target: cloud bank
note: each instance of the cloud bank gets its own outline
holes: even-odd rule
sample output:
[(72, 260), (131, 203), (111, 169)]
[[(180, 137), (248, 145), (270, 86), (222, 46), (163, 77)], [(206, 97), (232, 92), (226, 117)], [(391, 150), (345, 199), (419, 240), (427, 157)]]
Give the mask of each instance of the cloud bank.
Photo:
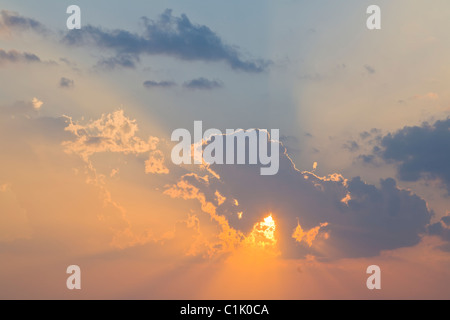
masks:
[(403, 181), (417, 181), (421, 179), (430, 180), (439, 179), (444, 185), (449, 193), (450, 191), (450, 128), (450, 119), (439, 120), (432, 124), (424, 123), (420, 126), (408, 126), (401, 129), (394, 133), (390, 133), (382, 137), (378, 144), (374, 148), (372, 154), (365, 155), (365, 159), (370, 162), (375, 159), (375, 156), (380, 158), (386, 162), (395, 164), (397, 169), (399, 179)]
[(122, 29), (108, 30), (90, 25), (85, 26), (80, 30), (72, 30), (65, 35), (63, 42), (73, 46), (89, 46), (109, 50), (115, 53), (114, 57), (101, 61), (100, 64), (105, 64), (111, 67), (118, 65), (133, 68), (141, 55), (168, 55), (185, 61), (225, 62), (234, 70), (257, 73), (265, 71), (271, 62), (263, 60), (251, 60), (245, 59), (237, 47), (226, 44), (218, 35), (207, 26), (192, 23), (184, 13), (180, 17), (172, 16), (172, 10), (167, 9), (155, 20), (143, 17), (144, 29), (140, 35)]
[(0, 49), (0, 66), (5, 64), (12, 63), (14, 64), (19, 63), (38, 63), (42, 62), (40, 58), (36, 55), (31, 53), (23, 52), (19, 52), (15, 50), (11, 50), (7, 51)]
[[(420, 242), (422, 235), (426, 234), (433, 212), (428, 209), (425, 201), (410, 191), (398, 188), (394, 179), (380, 180), (380, 187), (365, 183), (359, 176), (348, 180), (339, 174), (333, 174), (323, 177), (318, 176), (311, 172), (297, 170), (287, 153), (283, 153), (280, 160), (280, 170), (276, 176), (259, 176), (257, 166), (245, 165), (213, 165), (204, 172), (205, 176), (193, 174), (182, 177), (178, 184), (171, 187), (165, 193), (175, 197), (181, 197), (187, 200), (196, 199), (200, 202), (203, 211), (221, 218), (221, 227), (226, 226), (226, 230), (234, 230), (231, 238), (222, 236), (223, 246), (229, 247), (231, 242), (235, 247), (241, 245), (259, 222), (269, 215), (273, 216), (276, 226), (277, 245), (284, 258), (300, 258), (312, 255), (324, 260), (357, 257), (369, 257), (379, 255), (381, 251), (413, 246)], [(226, 198), (221, 205), (217, 203), (216, 190)]]
[(43, 24), (38, 21), (34, 19), (21, 16), (17, 13), (5, 10), (0, 10), (0, 30), (4, 31), (9, 32), (13, 30), (16, 31), (26, 31), (31, 30), (38, 33), (44, 34), (48, 32), (47, 28)]

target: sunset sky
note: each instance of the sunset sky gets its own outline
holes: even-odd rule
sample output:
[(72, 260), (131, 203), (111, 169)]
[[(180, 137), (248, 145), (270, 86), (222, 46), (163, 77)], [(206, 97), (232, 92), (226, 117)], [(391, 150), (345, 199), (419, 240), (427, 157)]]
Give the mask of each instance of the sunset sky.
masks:
[[(450, 93), (447, 86), (450, 82), (450, 1), (435, 0), (432, 5), (423, 0), (271, 1), (174, 1), (170, 0), (98, 1), (2, 0), (0, 12), (0, 299), (450, 299)], [(181, 127), (193, 132), (195, 121), (203, 121), (203, 129), (280, 129), (280, 167), (276, 176), (261, 176), (259, 165), (173, 165), (171, 133)], [(66, 289), (66, 267), (78, 264), (82, 273), (82, 290)], [(373, 3), (381, 6), (382, 30), (368, 30), (366, 8)], [(81, 30), (68, 30), (66, 8), (74, 3), (81, 8)], [(382, 290), (369, 290), (366, 286), (369, 265), (380, 265)]]

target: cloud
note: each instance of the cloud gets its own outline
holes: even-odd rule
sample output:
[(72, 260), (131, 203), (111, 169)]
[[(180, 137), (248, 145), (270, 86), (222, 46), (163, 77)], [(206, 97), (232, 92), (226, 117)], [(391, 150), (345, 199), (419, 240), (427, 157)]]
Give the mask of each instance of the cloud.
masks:
[(74, 80), (69, 79), (64, 77), (63, 76), (60, 80), (59, 85), (61, 88), (73, 88), (74, 86)]
[(271, 62), (263, 60), (246, 60), (236, 47), (224, 43), (220, 37), (207, 26), (192, 23), (184, 13), (180, 17), (172, 16), (172, 10), (167, 9), (160, 15), (156, 21), (143, 17), (144, 33), (138, 34), (119, 29), (113, 30), (107, 30), (89, 25), (84, 26), (81, 30), (73, 30), (68, 32), (63, 39), (65, 43), (75, 46), (85, 45), (113, 51), (117, 56), (111, 60), (106, 60), (106, 64), (133, 67), (140, 55), (168, 55), (183, 60), (191, 61), (226, 62), (232, 69), (247, 72), (261, 72), (266, 70)]
[(223, 197), (225, 196), (221, 195), (219, 191), (216, 191), (215, 194), (217, 202), (219, 206), (223, 204), (225, 202), (226, 198), (227, 197)]
[(172, 81), (163, 81), (157, 82), (159, 81), (148, 80), (143, 83), (144, 87), (149, 89), (152, 88), (167, 88), (171, 87), (176, 86), (176, 83)]
[(167, 174), (169, 173), (169, 169), (165, 166), (164, 161), (165, 163), (165, 158), (163, 152), (159, 150), (154, 150), (156, 151), (151, 152), (148, 160), (146, 160), (145, 165), (145, 171), (146, 173), (159, 174)]
[(9, 64), (32, 63), (41, 63), (52, 66), (57, 64), (56, 62), (51, 60), (47, 61), (42, 61), (36, 54), (25, 52), (20, 52), (16, 50), (11, 50), (7, 51), (3, 49), (0, 48), (0, 66)]
[[(447, 215), (443, 217), (439, 221), (429, 226), (428, 229), (430, 235), (435, 235), (439, 236), (444, 240), (448, 242), (448, 245), (450, 245), (450, 215)], [(446, 251), (450, 251), (450, 250), (446, 250)]]
[[(132, 227), (126, 208), (114, 198), (106, 179), (106, 175), (101, 173), (98, 169), (100, 163), (92, 156), (111, 153), (118, 155), (134, 155), (138, 158), (141, 154), (149, 153), (149, 159), (145, 163), (145, 172), (163, 174), (168, 173), (168, 169), (164, 166), (164, 158), (162, 153), (156, 149), (160, 139), (150, 136), (146, 141), (137, 136), (138, 128), (136, 121), (125, 116), (123, 109), (108, 114), (104, 114), (98, 119), (89, 121), (84, 124), (77, 122), (66, 116), (66, 126), (64, 130), (71, 133), (76, 139), (63, 141), (62, 145), (66, 154), (75, 154), (83, 160), (87, 177), (86, 183), (96, 188), (104, 202), (105, 206), (112, 208), (115, 215), (99, 218), (110, 221), (114, 234), (111, 245), (117, 248), (124, 248), (141, 244), (154, 240), (153, 235), (147, 230), (137, 233)], [(143, 167), (144, 167), (143, 163), (138, 163)]]
[(109, 114), (103, 114), (100, 119), (94, 120), (84, 125), (72, 121), (71, 117), (67, 117), (68, 125), (65, 130), (74, 134), (76, 138), (74, 141), (67, 141), (63, 142), (66, 152), (70, 154), (72, 153), (80, 155), (87, 162), (89, 157), (96, 153), (110, 152), (128, 154), (136, 154), (148, 152), (155, 149), (159, 139), (155, 137), (151, 137), (146, 141), (136, 136), (138, 129), (136, 120), (132, 120), (125, 116), (123, 110), (119, 110)]
[(30, 53), (25, 53), (27, 52), (22, 53), (15, 50), (6, 51), (2, 49), (0, 49), (0, 65), (2, 65), (8, 63), (38, 63), (42, 62), (40, 58), (34, 54)]
[[(319, 232), (322, 227), (325, 227), (329, 224), (325, 222), (305, 232), (302, 228), (299, 222), (297, 226), (298, 227), (296, 227), (292, 236), (296, 241), (300, 243), (303, 241), (307, 243), (310, 248), (319, 233)], [(324, 233), (325, 238), (329, 237), (328, 233)]]
[(355, 152), (359, 150), (360, 149), (359, 144), (355, 141), (347, 141), (343, 146), (343, 148), (349, 150), (351, 152)]
[(373, 155), (379, 156), (382, 160), (396, 164), (399, 179), (403, 181), (417, 181), (421, 179), (440, 179), (444, 184), (448, 192), (450, 192), (450, 147), (449, 143), (450, 139), (450, 117), (449, 119), (436, 121), (434, 124), (424, 123), (420, 126), (408, 126), (401, 129), (396, 132), (385, 135), (374, 149)]
[(0, 10), (0, 29), (9, 32), (12, 30), (22, 31), (26, 31), (31, 30), (43, 34), (47, 33), (47, 28), (41, 23), (37, 20), (21, 16), (17, 13), (5, 10)]
[[(202, 174), (185, 173), (187, 169), (171, 170), (170, 175), (146, 176), (142, 170), (143, 162), (154, 150), (144, 154), (136, 153), (134, 136), (145, 142), (144, 138), (138, 136), (137, 123), (123, 112), (117, 111), (91, 120), (77, 122), (61, 119), (49, 122), (42, 119), (17, 117), (13, 120), (0, 116), (2, 137), (0, 144), (4, 153), (0, 170), (0, 205), (8, 210), (0, 227), (13, 243), (0, 243), (0, 253), (7, 263), (3, 269), (13, 269), (17, 259), (36, 263), (54, 257), (50, 264), (58, 266), (77, 258), (78, 264), (92, 267), (92, 261), (142, 261), (150, 259), (156, 263), (155, 269), (145, 275), (135, 270), (136, 283), (142, 283), (141, 278), (145, 278), (152, 287), (164, 288), (168, 279), (178, 274), (184, 275), (186, 270), (203, 273), (211, 266), (230, 266), (230, 259), (245, 255), (251, 266), (241, 273), (237, 283), (254, 273), (254, 266), (271, 263), (267, 257), (279, 250), (284, 257), (305, 257), (313, 262), (320, 280), (321, 266), (334, 264), (319, 264), (322, 259), (335, 259), (352, 256), (372, 256), (384, 248), (409, 246), (420, 238), (421, 229), (428, 214), (423, 201), (386, 179), (378, 188), (356, 178), (348, 180), (337, 174), (321, 177), (296, 170), (287, 154), (283, 154), (279, 175), (272, 177), (259, 176), (259, 167), (226, 165), (210, 167), (221, 175), (217, 178), (206, 170), (190, 166)], [(82, 138), (107, 137), (105, 144), (96, 147), (88, 158), (98, 169), (102, 161), (107, 175), (104, 187), (111, 189), (110, 200), (118, 198), (134, 228), (129, 227), (118, 208), (103, 202), (102, 193), (90, 183), (86, 183), (87, 173), (81, 169), (76, 175), (70, 169), (84, 165), (80, 158), (68, 156), (61, 147), (62, 141), (76, 141)], [(292, 263), (275, 259), (279, 263), (292, 269), (292, 274), (286, 269), (265, 269), (263, 274), (287, 273), (285, 283), (291, 283), (296, 270)], [(121, 157), (120, 177), (108, 178), (112, 168), (119, 168), (116, 161), (122, 151), (131, 156)], [(7, 285), (27, 279), (27, 268), (22, 268)], [(169, 270), (162, 284), (152, 276), (159, 270)], [(165, 187), (158, 184), (164, 195), (153, 189), (153, 181), (163, 179)], [(231, 264), (230, 275), (242, 269), (242, 264), (238, 261)], [(300, 224), (303, 234), (299, 243), (292, 236)], [(261, 253), (265, 260), (255, 260), (251, 248)], [(301, 263), (302, 271), (308, 274), (307, 262), (296, 260), (295, 264)], [(347, 204), (340, 202), (347, 194), (351, 195)], [(182, 268), (169, 269), (174, 264), (182, 264)], [(205, 263), (201, 261), (204, 256), (213, 258)], [(352, 274), (369, 264), (352, 269)], [(164, 219), (170, 227), (158, 225)], [(46, 135), (38, 141), (39, 131)], [(95, 267), (105, 271), (103, 263)], [(70, 124), (76, 127), (63, 131)], [(263, 281), (260, 288), (264, 288), (268, 285)], [(148, 266), (144, 263), (143, 267), (148, 273)], [(51, 272), (45, 278), (51, 279)], [(22, 155), (27, 150), (31, 153)]]
[[(255, 223), (252, 230), (248, 236), (244, 239), (244, 244), (253, 248), (263, 248), (267, 253), (269, 249), (275, 249), (277, 242), (275, 235), (276, 229), (276, 223), (273, 219), (272, 214), (263, 219), (263, 221)], [(279, 253), (275, 252), (277, 254)]]
[[(282, 231), (280, 243), (284, 243), (284, 255), (297, 257), (312, 254), (328, 259), (350, 257), (375, 256), (382, 251), (417, 244), (429, 221), (432, 214), (427, 208), (425, 201), (417, 196), (396, 187), (394, 179), (382, 180), (380, 188), (365, 183), (357, 177), (347, 181), (338, 175), (320, 178), (308, 172), (301, 173), (285, 167), (285, 171), (271, 181), (257, 182), (258, 178), (251, 180), (252, 185), (243, 182), (247, 177), (241, 177), (242, 188), (234, 185), (237, 197), (240, 193), (239, 200), (245, 216), (250, 214), (260, 212), (261, 208), (272, 208), (275, 219), (279, 224)], [(327, 236), (311, 247), (297, 246), (288, 237), (294, 233), (296, 218), (302, 222), (302, 229), (313, 230), (307, 245), (312, 244), (313, 235), (320, 230), (314, 228), (323, 223), (327, 222)], [(246, 187), (251, 189), (253, 194), (242, 189)], [(226, 178), (223, 172), (219, 172), (222, 178)]]
[[(282, 153), (280, 160), (280, 168), (278, 174), (273, 176), (259, 176), (259, 165), (213, 165), (205, 167), (204, 176), (194, 173), (183, 176), (178, 183), (166, 189), (165, 194), (175, 198), (182, 198), (188, 200), (197, 199), (202, 209), (216, 220), (223, 229), (218, 243), (210, 244), (213, 249), (221, 243), (221, 248), (234, 248), (248, 245), (254, 231), (270, 215), (275, 223), (274, 240), (283, 257), (288, 258), (300, 258), (312, 255), (324, 260), (357, 257), (370, 257), (379, 255), (381, 251), (413, 246), (419, 243), (427, 231), (427, 227), (433, 214), (428, 208), (424, 200), (410, 191), (398, 188), (394, 179), (380, 180), (380, 187), (366, 183), (359, 177), (348, 179), (336, 173), (321, 177), (311, 172), (298, 170), (287, 153)], [(216, 191), (227, 200), (219, 205), (217, 201)], [(232, 232), (231, 239), (222, 233)]]
[(32, 100), (32, 104), (34, 109), (36, 110), (40, 110), (42, 106), (44, 103), (37, 98), (35, 96)]
[(210, 90), (222, 87), (222, 83), (216, 80), (209, 80), (205, 78), (201, 77), (201, 78), (194, 79), (184, 83), (184, 87), (190, 89)]
[(373, 155), (359, 155), (358, 158), (359, 159), (363, 161), (363, 163), (370, 164), (375, 164), (375, 158), (377, 158)]

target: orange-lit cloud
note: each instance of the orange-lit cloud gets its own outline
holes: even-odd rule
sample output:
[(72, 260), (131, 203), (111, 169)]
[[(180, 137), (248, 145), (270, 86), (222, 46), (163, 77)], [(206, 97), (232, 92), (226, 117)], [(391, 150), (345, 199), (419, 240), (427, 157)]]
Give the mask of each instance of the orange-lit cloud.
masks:
[(32, 104), (34, 109), (36, 110), (40, 110), (43, 104), (43, 102), (39, 100), (39, 99), (35, 97), (35, 98), (32, 99)]
[(169, 173), (169, 169), (165, 166), (165, 158), (163, 152), (159, 150), (156, 150), (151, 152), (148, 160), (146, 160), (145, 165), (145, 171), (146, 173), (167, 174)]
[[(207, 187), (211, 184), (208, 176), (200, 176), (193, 173), (184, 175), (175, 185), (169, 186), (163, 193), (173, 198), (181, 198), (187, 200), (196, 200), (200, 203), (202, 211), (209, 214), (212, 220), (216, 222), (221, 229), (220, 233), (216, 235), (216, 239), (211, 241), (208, 246), (208, 255), (211, 256), (218, 254), (229, 252), (234, 252), (240, 248), (244, 247), (249, 248), (261, 248), (269, 250), (268, 252), (275, 253), (279, 252), (276, 247), (277, 241), (275, 232), (276, 230), (276, 223), (271, 213), (260, 222), (255, 222), (252, 231), (247, 235), (240, 231), (230, 226), (228, 219), (217, 212), (218, 207), (225, 203), (226, 198), (221, 195), (219, 191), (214, 192), (215, 199), (218, 203), (218, 206), (207, 200), (206, 195), (197, 187), (192, 184), (188, 179)], [(238, 216), (242, 219), (243, 212), (237, 212)]]
[(215, 193), (215, 194), (217, 202), (219, 206), (222, 205), (225, 201), (226, 199), (227, 198), (222, 195), (221, 194), (217, 189)]
[(345, 197), (340, 200), (341, 202), (346, 204), (347, 205), (349, 204), (347, 203), (351, 200), (351, 196), (350, 193), (347, 193)]
[[(128, 215), (127, 209), (114, 198), (106, 181), (107, 175), (100, 172), (91, 157), (95, 154), (109, 153), (127, 155), (136, 155), (149, 153), (149, 159), (142, 164), (142, 172), (149, 173), (167, 174), (168, 170), (164, 164), (164, 154), (156, 148), (160, 140), (154, 136), (144, 140), (137, 136), (138, 126), (136, 121), (126, 117), (123, 110), (119, 110), (112, 113), (102, 115), (99, 119), (90, 121), (86, 124), (75, 123), (70, 117), (66, 117), (67, 123), (65, 130), (75, 135), (75, 140), (67, 140), (62, 143), (65, 153), (78, 155), (85, 163), (87, 176), (86, 182), (97, 188), (106, 206), (112, 206), (116, 211), (115, 216), (98, 216), (102, 221), (108, 221), (115, 233), (111, 243), (115, 247), (121, 248), (143, 244), (154, 239), (150, 231), (146, 230), (138, 234), (133, 231), (131, 222)], [(114, 168), (108, 176), (114, 177), (120, 169)]]
[(155, 137), (150, 137), (147, 141), (135, 136), (138, 130), (138, 126), (136, 120), (132, 120), (125, 116), (123, 110), (119, 110), (109, 114), (103, 114), (100, 119), (91, 121), (85, 125), (79, 124), (67, 116), (68, 124), (65, 130), (73, 133), (76, 137), (76, 141), (66, 141), (62, 144), (66, 149), (66, 153), (72, 153), (79, 154), (86, 162), (92, 154), (104, 152), (111, 152), (127, 154), (135, 154), (144, 153), (155, 149), (159, 139)]
[(301, 226), (299, 222), (297, 226), (298, 227), (296, 227), (292, 236), (295, 240), (295, 241), (300, 242), (298, 243), (305, 242), (310, 248), (313, 244), (313, 242), (316, 238), (321, 228), (328, 226), (328, 223), (322, 223), (319, 225), (307, 231), (304, 231)]
[(213, 203), (207, 200), (205, 194), (201, 192), (199, 188), (190, 183), (187, 179), (190, 178), (203, 185), (209, 185), (209, 179), (207, 175), (203, 177), (193, 173), (183, 176), (176, 184), (169, 187), (163, 193), (173, 198), (181, 198), (187, 200), (196, 200), (200, 203), (202, 211), (209, 214), (211, 218), (221, 227), (221, 231), (218, 236), (218, 241), (210, 245), (208, 254), (212, 255), (218, 252), (228, 252), (235, 249), (240, 243), (243, 236), (240, 232), (229, 226), (228, 220), (224, 216), (217, 214), (216, 210), (217, 208)]
[(271, 214), (266, 217), (262, 221), (255, 224), (252, 231), (246, 238), (246, 244), (248, 245), (265, 248), (268, 247), (274, 247), (277, 242), (275, 235), (276, 228), (276, 224)]

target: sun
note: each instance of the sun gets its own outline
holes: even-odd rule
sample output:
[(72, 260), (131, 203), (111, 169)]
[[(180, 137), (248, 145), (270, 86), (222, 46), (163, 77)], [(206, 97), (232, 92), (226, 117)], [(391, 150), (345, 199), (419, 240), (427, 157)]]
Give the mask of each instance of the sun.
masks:
[(247, 238), (247, 243), (253, 246), (266, 248), (267, 247), (274, 247), (277, 242), (275, 235), (276, 228), (276, 224), (274, 219), (270, 213), (268, 216), (263, 219), (264, 220), (255, 224), (252, 231)]
[(264, 218), (264, 222), (261, 222), (260, 225), (262, 227), (264, 234), (265, 237), (270, 240), (274, 240), (276, 243), (274, 232), (275, 234), (276, 225), (274, 220), (271, 214), (268, 217)]

